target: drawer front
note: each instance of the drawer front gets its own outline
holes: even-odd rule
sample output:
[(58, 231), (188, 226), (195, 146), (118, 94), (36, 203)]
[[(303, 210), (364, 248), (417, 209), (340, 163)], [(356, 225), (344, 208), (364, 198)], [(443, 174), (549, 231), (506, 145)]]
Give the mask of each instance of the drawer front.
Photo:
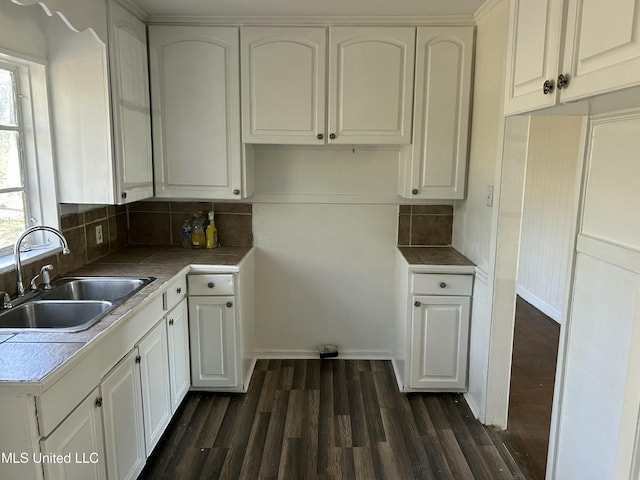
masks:
[(201, 275), (188, 275), (188, 291), (190, 296), (205, 295), (234, 295), (234, 274), (203, 274)]
[(472, 292), (473, 279), (473, 275), (437, 274), (413, 274), (411, 284), (411, 293), (423, 295), (448, 295), (471, 296)]
[(187, 280), (185, 276), (178, 279), (171, 284), (167, 289), (165, 293), (165, 297), (164, 310), (169, 311), (183, 299), (187, 294)]

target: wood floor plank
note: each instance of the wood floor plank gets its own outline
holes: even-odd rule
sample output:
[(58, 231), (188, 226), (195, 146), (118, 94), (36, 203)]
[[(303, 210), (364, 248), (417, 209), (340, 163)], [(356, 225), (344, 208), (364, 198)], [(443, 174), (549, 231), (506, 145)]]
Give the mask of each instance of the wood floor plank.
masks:
[(320, 394), (319, 390), (305, 390), (304, 419), (301, 435), (301, 449), (305, 457), (305, 461), (306, 465), (301, 465), (300, 476), (303, 479), (307, 478), (311, 479), (317, 477), (318, 465), (318, 442), (320, 399)]
[(333, 361), (323, 361), (320, 366), (320, 400), (318, 422), (318, 451), (317, 474), (330, 474), (330, 449), (336, 445), (335, 440), (334, 407)]
[(362, 390), (362, 395), (365, 414), (370, 442), (386, 442), (386, 437), (381, 417), (380, 410), (373, 378), (373, 373), (370, 371), (362, 371), (360, 374), (360, 382)]
[(357, 376), (348, 381), (347, 387), (349, 390), (349, 407), (351, 424), (352, 444), (355, 447), (369, 447), (369, 439), (368, 428), (360, 380), (359, 371), (356, 371)]
[(206, 479), (365, 480), (388, 479), (397, 480), (524, 479), (495, 432), (482, 426), (473, 417), (460, 394), (403, 394), (397, 391), (390, 362), (383, 361), (307, 360), (272, 360), (258, 362), (249, 391), (245, 394), (190, 392), (141, 474), (141, 479)]
[(305, 398), (303, 390), (291, 390), (289, 394), (289, 401), (286, 413), (286, 416), (284, 432), (284, 438), (289, 439), (293, 438), (300, 439), (302, 435), (302, 427), (304, 420), (304, 408)]
[(350, 415), (334, 415), (334, 424), (335, 440), (336, 446), (341, 447), (353, 447), (351, 424), (351, 419)]
[(246, 451), (251, 453), (245, 455), (241, 468), (239, 478), (241, 480), (252, 480), (258, 477), (266, 440), (269, 423), (271, 414), (269, 412), (263, 413), (258, 412), (255, 417), (252, 429)]
[(352, 452), (354, 460), (355, 480), (370, 480), (376, 478), (370, 448), (360, 447), (353, 447)]
[(274, 411), (270, 418), (259, 474), (262, 477), (277, 477), (278, 473), (283, 441), (284, 430), (290, 390), (277, 390), (275, 395), (274, 406)]
[(306, 382), (307, 360), (299, 360), (294, 365), (294, 370), (291, 388), (297, 390), (304, 390)]
[(337, 362), (333, 360), (326, 361), (333, 367), (333, 379), (334, 383), (333, 388), (334, 410), (334, 415), (348, 415), (350, 412), (349, 407), (347, 383), (347, 379), (345, 366), (345, 362)]

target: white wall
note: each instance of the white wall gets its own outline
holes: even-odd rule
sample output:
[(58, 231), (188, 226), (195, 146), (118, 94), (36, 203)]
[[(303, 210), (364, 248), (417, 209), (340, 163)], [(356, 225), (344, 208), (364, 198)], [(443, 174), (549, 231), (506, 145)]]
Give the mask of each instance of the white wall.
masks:
[(595, 119), (592, 126), (583, 199), (582, 223), (578, 237), (571, 310), (560, 363), (554, 409), (555, 439), (555, 463), (550, 465), (548, 478), (577, 479), (631, 478), (634, 462), (636, 470), (632, 478), (637, 478), (640, 459), (638, 421), (640, 409), (640, 269), (640, 225), (637, 208), (640, 203), (640, 191), (637, 184), (640, 173), (638, 154), (640, 150), (640, 113), (628, 117)]
[(498, 199), (504, 123), (503, 105), (508, 19), (508, 0), (500, 0), (491, 4), (477, 19), (476, 47), (473, 110), (467, 195), (467, 200), (456, 202), (454, 212), (453, 245), (478, 266), (474, 288), (470, 338), (469, 389), (466, 398), (475, 415), (484, 423), (486, 410), (489, 352), (491, 341), (491, 314), (493, 290), (493, 257), (491, 245), (495, 242), (493, 230), (497, 221), (497, 201), (492, 208), (486, 205), (487, 186), (496, 185), (494, 198)]
[(582, 127), (582, 117), (539, 116), (531, 118), (528, 150), (518, 278), (518, 294), (556, 321), (561, 321), (572, 243), (571, 234), (573, 230), (575, 186)]
[(357, 148), (355, 156), (350, 148), (264, 146), (254, 148), (256, 188), (253, 216), (254, 243), (258, 248), (256, 256), (256, 282), (262, 287), (256, 290), (256, 347), (260, 356), (295, 357), (318, 356), (317, 345), (324, 343), (336, 343), (342, 356), (370, 358), (390, 358), (393, 338), (395, 244), (397, 237), (398, 199), (396, 195), (398, 156), (398, 149)]

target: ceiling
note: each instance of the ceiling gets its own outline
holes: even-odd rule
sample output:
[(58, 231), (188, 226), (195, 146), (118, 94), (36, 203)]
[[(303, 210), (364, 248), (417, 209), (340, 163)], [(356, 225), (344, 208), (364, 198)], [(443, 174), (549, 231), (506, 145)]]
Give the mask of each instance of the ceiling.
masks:
[(264, 16), (309, 17), (339, 17), (343, 16), (366, 17), (448, 16), (473, 15), (486, 0), (162, 0), (161, 0), (130, 0), (151, 16), (237, 16), (260, 17)]

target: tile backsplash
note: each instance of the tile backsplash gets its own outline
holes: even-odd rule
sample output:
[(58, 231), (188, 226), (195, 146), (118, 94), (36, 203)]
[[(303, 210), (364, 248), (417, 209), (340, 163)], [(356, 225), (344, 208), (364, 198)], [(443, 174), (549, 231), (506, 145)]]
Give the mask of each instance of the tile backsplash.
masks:
[[(58, 277), (92, 262), (105, 255), (118, 250), (127, 244), (127, 223), (126, 208), (122, 206), (104, 206), (77, 213), (63, 214), (60, 219), (60, 229), (68, 242), (71, 253), (67, 255), (57, 254), (33, 261), (24, 261), (22, 265), (24, 282), (28, 288), (28, 282), (39, 272), (40, 267), (46, 264), (51, 264), (54, 268), (51, 274), (52, 278)], [(13, 297), (17, 295), (16, 272), (12, 270), (0, 275), (0, 290), (5, 291)], [(97, 244), (96, 231), (96, 226), (101, 226), (103, 240), (101, 244)]]
[(252, 205), (244, 203), (180, 202), (158, 202), (142, 201), (129, 204), (127, 208), (128, 212), (129, 228), (128, 241), (130, 245), (181, 245), (182, 235), (181, 227), (185, 219), (191, 218), (193, 214), (199, 211), (208, 212), (213, 210), (220, 246), (253, 246), (252, 217)]
[(398, 246), (446, 246), (451, 245), (452, 241), (453, 217), (453, 207), (449, 205), (399, 205), (398, 233), (397, 242)]

